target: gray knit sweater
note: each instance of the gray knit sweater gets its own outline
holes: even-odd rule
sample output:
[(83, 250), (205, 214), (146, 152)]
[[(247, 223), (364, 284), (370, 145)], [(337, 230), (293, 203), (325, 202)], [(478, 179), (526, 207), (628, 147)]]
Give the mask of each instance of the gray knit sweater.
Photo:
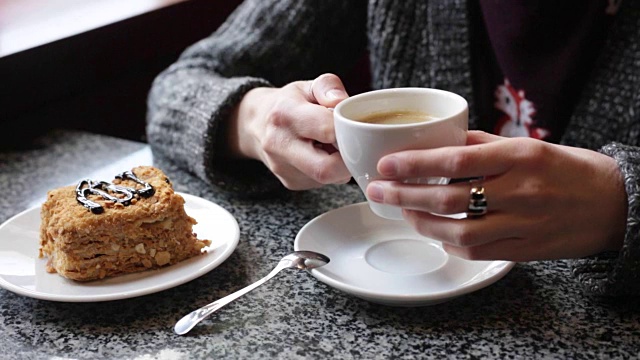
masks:
[[(295, 80), (312, 79), (325, 72), (345, 75), (366, 50), (370, 55), (372, 88), (415, 86), (441, 88), (461, 94), (470, 102), (470, 129), (477, 125), (472, 93), (470, 11), (465, 0), (348, 0), (246, 0), (214, 34), (188, 48), (177, 62), (157, 77), (148, 99), (148, 140), (156, 157), (170, 160), (225, 191), (258, 195), (272, 192), (276, 188), (282, 189), (277, 180), (262, 164), (253, 161), (229, 162), (216, 151), (224, 141), (220, 130), (230, 112), (248, 90), (260, 86), (280, 86)], [(604, 254), (574, 261), (573, 273), (589, 293), (607, 295), (640, 294), (640, 92), (640, 1), (624, 1), (593, 73), (562, 140), (564, 144), (599, 150), (616, 159), (624, 175), (629, 207), (625, 243), (621, 252)]]

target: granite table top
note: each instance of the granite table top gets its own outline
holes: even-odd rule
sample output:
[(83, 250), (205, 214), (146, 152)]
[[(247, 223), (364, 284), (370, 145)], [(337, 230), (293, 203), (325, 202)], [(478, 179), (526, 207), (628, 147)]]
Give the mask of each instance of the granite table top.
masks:
[[(279, 199), (249, 200), (218, 192), (200, 180), (175, 168), (163, 168), (172, 179), (176, 190), (208, 199), (228, 210), (238, 221), (240, 232), (239, 244), (233, 254), (214, 270), (185, 284), (149, 295), (113, 301), (81, 303), (40, 300), (0, 289), (0, 357), (4, 359), (288, 359), (407, 359), (422, 358), (573, 359), (636, 358), (640, 355), (640, 303), (637, 298), (598, 299), (587, 296), (572, 278), (565, 261), (519, 263), (503, 278), (489, 287), (438, 305), (419, 307), (392, 307), (369, 302), (332, 288), (305, 272), (288, 272), (229, 305), (182, 337), (174, 334), (173, 325), (184, 314), (241, 288), (266, 275), (280, 258), (293, 250), (295, 236), (308, 221), (329, 210), (365, 200), (354, 185), (330, 186), (312, 191), (296, 192)], [(154, 161), (146, 144), (81, 132), (55, 131), (35, 141), (24, 149), (0, 153), (0, 224), (19, 212), (42, 203), (47, 190), (72, 183), (88, 174), (112, 174), (124, 167)]]

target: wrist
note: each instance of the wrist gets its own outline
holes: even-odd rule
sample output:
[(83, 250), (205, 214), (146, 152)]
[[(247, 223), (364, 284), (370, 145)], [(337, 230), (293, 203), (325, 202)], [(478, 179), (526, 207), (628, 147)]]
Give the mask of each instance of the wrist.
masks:
[(610, 236), (609, 236), (606, 250), (611, 251), (620, 251), (623, 246), (627, 226), (628, 204), (627, 194), (625, 188), (624, 178), (617, 163), (613, 158), (603, 155), (609, 166), (606, 173), (613, 190), (609, 196), (612, 201), (613, 206), (610, 211), (613, 215), (612, 218), (614, 222), (610, 226)]
[(264, 112), (263, 108), (264, 100), (268, 96), (273, 89), (264, 87), (260, 87), (249, 90), (233, 110), (227, 124), (225, 135), (227, 143), (226, 150), (229, 157), (244, 159), (254, 159), (259, 160), (258, 153), (255, 148), (258, 143), (259, 138), (254, 130), (256, 122)]

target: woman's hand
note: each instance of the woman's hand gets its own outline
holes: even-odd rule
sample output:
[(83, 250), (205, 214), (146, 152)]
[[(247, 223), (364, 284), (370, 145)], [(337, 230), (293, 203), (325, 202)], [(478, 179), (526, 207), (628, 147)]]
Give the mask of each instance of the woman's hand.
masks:
[(281, 88), (256, 88), (246, 94), (234, 113), (228, 126), (228, 143), (231, 154), (239, 157), (260, 160), (277, 176), (284, 186), (292, 190), (301, 190), (319, 187), (325, 184), (349, 182), (350, 175), (340, 156), (333, 145), (336, 141), (331, 109), (348, 96), (340, 79), (332, 74), (324, 74), (312, 81), (300, 81), (291, 83)]
[(477, 260), (501, 260), (523, 261), (582, 257), (609, 250), (620, 250), (623, 241), (627, 215), (627, 198), (621, 174), (615, 161), (607, 156), (588, 150), (557, 145), (527, 138), (504, 138), (481, 132), (469, 131), (467, 146), (400, 152), (386, 156), (379, 161), (378, 170), (382, 175), (396, 179), (441, 176), (452, 178), (485, 177), (483, 181), (488, 207), (486, 215), (476, 218), (457, 219), (435, 215), (464, 213), (468, 209), (471, 183), (464, 182), (447, 185), (411, 185), (396, 181), (374, 181), (367, 187), (367, 195), (372, 200), (402, 207), (405, 218), (420, 234), (442, 241), (445, 251), (463, 258)]

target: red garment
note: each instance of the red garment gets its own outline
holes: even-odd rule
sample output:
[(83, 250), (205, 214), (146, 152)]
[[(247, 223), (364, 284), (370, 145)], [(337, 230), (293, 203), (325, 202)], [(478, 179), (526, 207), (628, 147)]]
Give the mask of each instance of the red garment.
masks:
[(526, 136), (556, 142), (560, 139), (596, 59), (592, 54), (598, 54), (605, 38), (612, 17), (617, 10), (620, 0), (569, 0), (565, 1), (543, 0), (516, 1), (512, 0), (480, 0), (476, 14), (475, 35), (473, 53), (475, 57), (474, 82), (480, 127), (486, 131), (509, 137)]

